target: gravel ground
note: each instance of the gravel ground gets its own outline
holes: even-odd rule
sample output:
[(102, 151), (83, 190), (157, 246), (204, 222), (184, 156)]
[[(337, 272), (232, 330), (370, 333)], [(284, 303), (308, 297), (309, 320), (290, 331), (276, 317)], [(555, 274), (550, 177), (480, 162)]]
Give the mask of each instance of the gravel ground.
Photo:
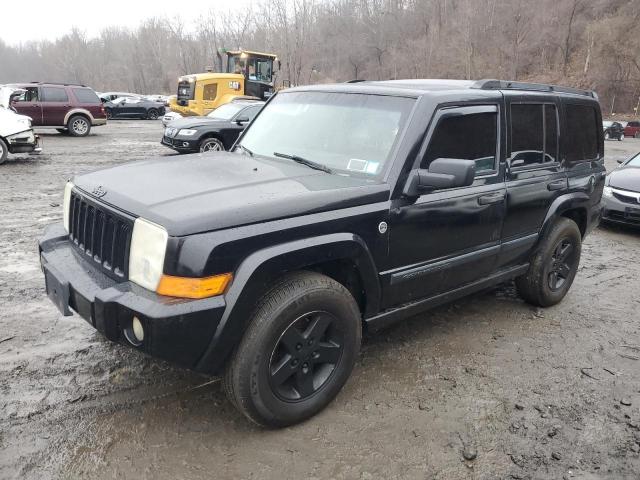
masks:
[[(216, 381), (174, 367), (105, 340), (78, 316), (61, 317), (45, 295), (35, 244), (45, 224), (61, 220), (62, 187), (69, 176), (114, 164), (172, 153), (160, 145), (161, 124), (149, 121), (115, 121), (80, 140), (55, 133), (43, 134), (44, 153), (39, 156), (13, 156), (0, 170), (0, 478), (253, 478), (268, 479), (331, 478), (536, 479), (540, 478), (637, 479), (640, 475), (640, 296), (640, 232), (617, 228), (599, 228), (585, 242), (579, 274), (565, 301), (544, 311), (522, 303), (509, 284), (418, 316), (380, 334), (367, 336), (352, 378), (334, 402), (321, 414), (301, 425), (277, 431), (255, 428), (230, 406)], [(640, 149), (640, 140), (627, 139), (623, 142), (607, 142), (607, 167)]]

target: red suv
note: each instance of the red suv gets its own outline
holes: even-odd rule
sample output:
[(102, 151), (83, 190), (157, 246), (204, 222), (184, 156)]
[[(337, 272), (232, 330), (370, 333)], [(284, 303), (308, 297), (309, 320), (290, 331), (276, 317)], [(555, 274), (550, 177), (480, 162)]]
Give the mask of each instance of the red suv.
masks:
[(625, 127), (624, 131), (625, 137), (631, 137), (640, 138), (640, 121), (629, 121)]
[(89, 134), (91, 127), (106, 124), (107, 118), (101, 101), (95, 92), (90, 88), (83, 85), (35, 82), (23, 84), (17, 84), (11, 85), (26, 90), (23, 94), (15, 98), (12, 105), (18, 113), (31, 117), (33, 127), (48, 127), (55, 128), (62, 133), (69, 133), (74, 136), (85, 136)]

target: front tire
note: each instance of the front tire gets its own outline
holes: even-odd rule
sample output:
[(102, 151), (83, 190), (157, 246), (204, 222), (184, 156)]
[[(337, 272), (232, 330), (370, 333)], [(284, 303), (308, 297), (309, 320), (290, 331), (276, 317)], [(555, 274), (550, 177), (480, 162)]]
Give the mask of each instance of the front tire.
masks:
[(619, 139), (618, 137), (618, 141), (623, 141), (625, 137), (625, 135), (624, 134), (620, 134)]
[(70, 118), (67, 125), (68, 132), (73, 136), (78, 137), (83, 137), (88, 135), (91, 129), (91, 125), (89, 121), (86, 117), (79, 115), (75, 115)]
[(527, 303), (542, 307), (547, 307), (559, 303), (566, 295), (576, 275), (580, 260), (582, 236), (577, 224), (573, 220), (566, 218), (560, 218), (554, 224), (542, 242), (539, 249), (534, 255), (527, 273), (520, 277), (516, 278), (516, 286), (519, 294)]
[(604, 136), (604, 140), (608, 140), (610, 139), (610, 135), (609, 132), (605, 132)]
[(219, 139), (215, 138), (205, 138), (200, 144), (199, 149), (201, 153), (212, 151), (224, 151), (225, 149), (223, 143)]
[(8, 156), (8, 147), (4, 140), (0, 137), (0, 164), (3, 164), (6, 160)]
[(147, 113), (146, 118), (149, 120), (157, 120), (159, 115), (159, 112), (155, 109), (149, 109)]
[(300, 422), (316, 414), (328, 405), (342, 388), (350, 375), (360, 348), (362, 330), (359, 309), (352, 295), (343, 285), (326, 276), (311, 272), (299, 272), (287, 276), (262, 298), (241, 341), (229, 362), (223, 379), (226, 393), (231, 402), (252, 421), (262, 426), (281, 427)]

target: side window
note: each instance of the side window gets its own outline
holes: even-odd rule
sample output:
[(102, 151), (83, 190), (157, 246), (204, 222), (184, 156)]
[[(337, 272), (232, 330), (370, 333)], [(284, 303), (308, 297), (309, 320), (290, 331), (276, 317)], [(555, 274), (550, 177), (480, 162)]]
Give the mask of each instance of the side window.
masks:
[(43, 87), (43, 102), (64, 102), (68, 101), (68, 97), (66, 92), (64, 88), (54, 87)]
[(214, 83), (212, 84), (208, 84), (203, 87), (203, 100), (215, 100), (217, 95), (217, 85), (218, 84)]
[(94, 91), (88, 88), (73, 88), (73, 92), (78, 102), (83, 103), (91, 103), (96, 104), (101, 102)]
[(19, 102), (39, 102), (38, 87), (26, 87), (24, 92), (18, 96), (14, 97), (14, 101)]
[(250, 107), (246, 109), (242, 112), (242, 115), (248, 117), (250, 121), (253, 120), (260, 110), (261, 106), (258, 106), (254, 107)]
[(598, 140), (600, 134), (595, 107), (587, 105), (566, 104), (566, 122), (567, 126), (566, 131), (566, 155), (567, 161), (571, 162), (596, 159), (598, 156)]
[(554, 162), (558, 160), (558, 119), (556, 106), (552, 104), (511, 104), (511, 167), (518, 167), (542, 164), (546, 162)]
[(445, 116), (440, 119), (435, 129), (420, 168), (427, 169), (433, 160), (440, 158), (449, 158), (473, 160), (476, 162), (476, 173), (482, 174), (495, 169), (497, 146), (497, 126), (498, 116), (496, 111)]

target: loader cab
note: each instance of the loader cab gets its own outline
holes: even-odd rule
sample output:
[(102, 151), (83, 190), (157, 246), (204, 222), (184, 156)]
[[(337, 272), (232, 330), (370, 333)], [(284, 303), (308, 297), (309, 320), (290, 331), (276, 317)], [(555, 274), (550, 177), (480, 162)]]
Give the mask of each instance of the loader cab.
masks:
[(274, 90), (274, 81), (275, 73), (279, 67), (279, 62), (276, 55), (244, 50), (227, 52), (227, 73), (239, 74), (243, 76), (245, 80), (245, 84), (244, 95), (258, 98), (264, 100), (271, 96)]

